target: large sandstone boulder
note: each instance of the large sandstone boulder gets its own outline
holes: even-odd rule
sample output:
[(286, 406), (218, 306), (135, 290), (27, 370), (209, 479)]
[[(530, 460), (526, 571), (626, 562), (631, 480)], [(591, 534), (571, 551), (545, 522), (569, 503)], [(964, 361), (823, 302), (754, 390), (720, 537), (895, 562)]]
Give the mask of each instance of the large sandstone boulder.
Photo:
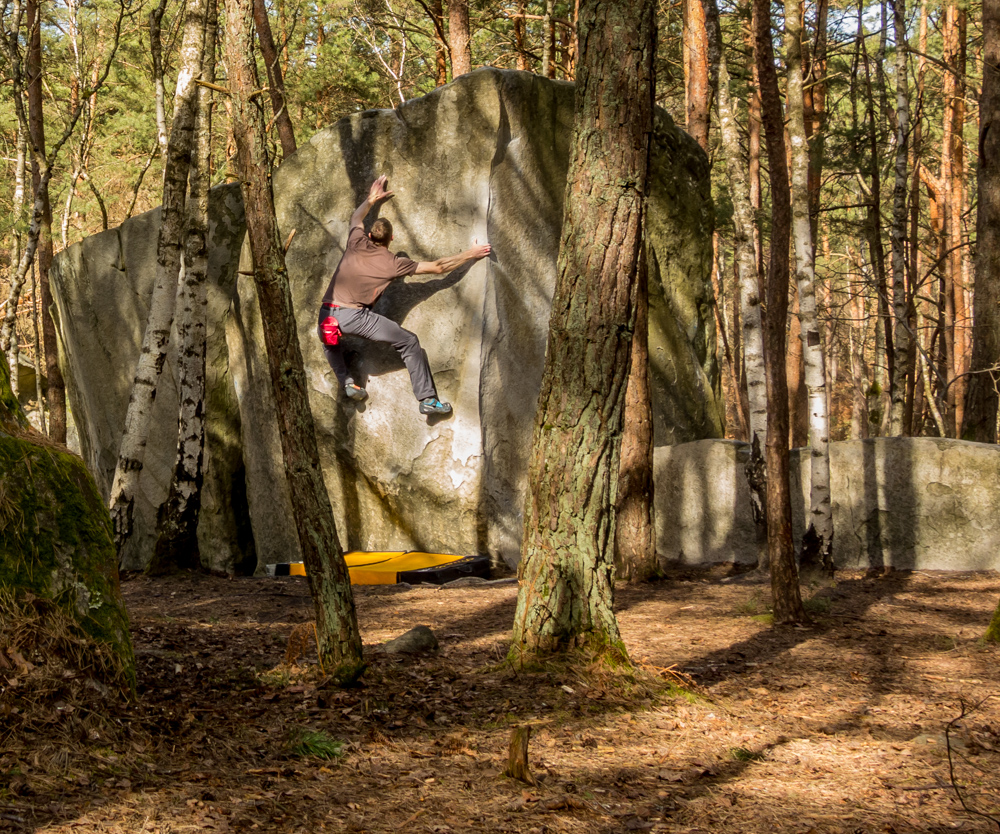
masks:
[[(573, 105), (573, 86), (524, 73), (483, 69), (396, 109), (358, 113), (317, 134), (275, 172), (274, 189), (283, 238), (295, 230), (287, 261), (325, 475), (346, 548), (491, 554), (509, 565), (515, 564), (520, 544), (527, 453), (542, 370), (560, 233)], [(650, 346), (656, 443), (662, 445), (722, 435), (710, 286), (712, 212), (707, 161), (701, 150), (661, 112), (656, 118), (649, 217), (651, 308)], [(319, 301), (344, 248), (351, 214), (381, 173), (397, 196), (380, 209), (396, 228), (393, 248), (421, 261), (467, 249), (476, 239), (493, 244), (493, 256), (451, 276), (416, 277), (389, 287), (376, 309), (417, 333), (429, 357), (441, 398), (454, 403), (455, 415), (444, 420), (419, 415), (402, 362), (390, 347), (347, 341), (351, 363), (371, 396), (362, 407), (344, 400), (315, 335)], [(233, 374), (242, 420), (248, 491), (256, 541), (263, 563), (296, 559), (298, 547), (287, 489), (253, 281), (240, 278), (238, 312), (229, 327)]]
[[(26, 417), (12, 393), (7, 361), (0, 356), (0, 674), (9, 679), (29, 673), (34, 665), (53, 663), (52, 648), (73, 643), (73, 657), (62, 658), (75, 671), (88, 668), (109, 683), (132, 689), (135, 682), (134, 658), (127, 616), (119, 590), (117, 565), (109, 514), (83, 461), (63, 447), (56, 446), (30, 428)], [(55, 620), (71, 626), (39, 656), (41, 631)]]
[[(834, 527), (833, 557), (837, 567), (847, 569), (877, 568), (957, 570), (1000, 569), (1000, 499), (995, 488), (1000, 467), (1000, 446), (961, 441), (925, 438), (880, 438), (871, 440), (834, 442), (830, 446), (831, 490)], [(764, 544), (758, 541), (750, 510), (744, 467), (750, 451), (747, 445), (730, 441), (705, 440), (655, 450), (657, 550), (662, 559), (688, 564), (719, 562), (754, 563)], [(810, 482), (808, 449), (792, 450), (790, 467), (794, 538), (801, 542)]]
[[(109, 495), (133, 380), (143, 338), (154, 281), (160, 209), (130, 219), (116, 229), (96, 235), (68, 248), (55, 259), (51, 276), (60, 336), (60, 361), (67, 383), (68, 397), (78, 429), (81, 451), (106, 501)], [(256, 564), (245, 494), (239, 419), (226, 341), (226, 325), (231, 309), (240, 250), (244, 233), (243, 207), (237, 185), (214, 188), (210, 199), (210, 240), (205, 477), (199, 529), (199, 548), (206, 568), (228, 572), (242, 565), (252, 571)], [(166, 364), (158, 388), (135, 509), (133, 543), (121, 561), (124, 569), (141, 569), (148, 563), (155, 540), (157, 510), (167, 494), (176, 456), (178, 407), (175, 367), (171, 358)]]

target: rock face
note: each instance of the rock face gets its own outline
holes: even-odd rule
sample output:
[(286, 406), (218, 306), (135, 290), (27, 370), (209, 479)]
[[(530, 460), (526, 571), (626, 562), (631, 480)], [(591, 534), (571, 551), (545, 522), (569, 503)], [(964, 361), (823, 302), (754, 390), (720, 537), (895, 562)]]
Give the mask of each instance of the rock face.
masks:
[[(880, 438), (871, 440), (834, 442), (830, 446), (831, 483), (834, 529), (833, 555), (836, 566), (845, 569), (889, 568), (902, 569), (975, 570), (1000, 569), (1000, 507), (995, 487), (1000, 461), (1000, 446), (961, 441), (924, 438)], [(757, 541), (743, 468), (749, 453), (747, 445), (728, 441), (708, 440), (655, 450), (657, 552), (665, 559), (690, 564), (718, 562), (754, 563), (763, 544)], [(793, 536), (800, 543), (808, 504), (809, 474), (808, 450), (793, 450), (791, 462)]]
[[(119, 590), (117, 564), (108, 512), (82, 460), (64, 448), (55, 446), (31, 430), (12, 393), (6, 361), (0, 358), (0, 595), (13, 600), (14, 607), (39, 599), (62, 610), (101, 652), (110, 652), (116, 659), (109, 682), (135, 687), (134, 659), (127, 616)], [(0, 644), (6, 631), (0, 628)]]
[[(159, 209), (128, 220), (117, 229), (90, 237), (66, 250), (55, 259), (51, 279), (58, 312), (62, 368), (67, 382), (68, 396), (79, 433), (81, 451), (106, 501), (109, 495), (132, 384), (145, 329), (155, 276)], [(226, 337), (244, 228), (243, 210), (238, 185), (213, 189), (210, 204), (210, 239), (205, 480), (199, 528), (199, 547), (207, 568), (228, 572), (244, 564), (252, 572), (256, 564), (246, 504), (238, 409), (230, 371)], [(123, 569), (142, 569), (148, 561), (155, 541), (156, 511), (167, 494), (176, 456), (178, 404), (174, 363), (169, 359), (157, 389), (153, 418), (135, 510), (135, 545), (123, 558)]]
[[(573, 110), (573, 86), (524, 73), (483, 69), (396, 109), (361, 112), (317, 134), (275, 172), (274, 191), (283, 238), (294, 231), (287, 262), (325, 476), (345, 549), (485, 553), (512, 567), (518, 558), (527, 455), (542, 370), (559, 241)], [(206, 566), (226, 571), (299, 558), (253, 279), (236, 275), (244, 221), (237, 188), (229, 186), (213, 190), (210, 269), (208, 446), (199, 544)], [(650, 345), (656, 443), (664, 444), (722, 435), (710, 285), (712, 209), (706, 156), (660, 112), (656, 121), (649, 217)], [(104, 496), (108, 496), (153, 285), (159, 212), (151, 212), (72, 247), (57, 257), (53, 277), (71, 406), (79, 426), (82, 451)], [(445, 420), (420, 416), (402, 363), (392, 348), (348, 339), (349, 361), (371, 396), (360, 408), (343, 399), (315, 333), (320, 301), (346, 241), (349, 219), (376, 176), (385, 173), (396, 196), (381, 208), (396, 228), (393, 249), (424, 261), (466, 250), (476, 239), (493, 243), (494, 256), (450, 275), (413, 278), (391, 286), (375, 308), (417, 333), (430, 360), (441, 398), (454, 403), (455, 415)], [(177, 402), (173, 368), (169, 360), (158, 393), (136, 514), (137, 547), (122, 566), (142, 569), (152, 550), (156, 510), (166, 493), (175, 455)]]
[[(357, 114), (318, 134), (280, 167), (274, 180), (278, 219), (284, 236), (295, 230), (287, 261), (325, 474), (345, 548), (491, 554), (512, 567), (518, 558), (527, 455), (542, 370), (558, 248), (573, 109), (573, 86), (518, 72), (483, 69), (396, 109)], [(656, 121), (649, 217), (651, 308), (650, 346), (657, 445), (722, 435), (710, 281), (712, 211), (706, 158), (695, 143), (660, 113)], [(375, 308), (417, 334), (428, 355), (441, 398), (454, 403), (455, 415), (443, 420), (420, 416), (402, 363), (391, 348), (347, 340), (349, 363), (371, 396), (360, 408), (343, 399), (314, 331), (320, 300), (345, 245), (350, 216), (379, 174), (386, 174), (396, 197), (380, 208), (396, 229), (392, 249), (423, 261), (463, 251), (477, 239), (494, 245), (493, 256), (451, 276), (412, 278), (390, 287)], [(264, 562), (288, 561), (299, 552), (287, 492), (253, 282), (240, 278), (238, 314), (230, 323), (231, 355), (244, 432), (244, 449), (256, 543)]]

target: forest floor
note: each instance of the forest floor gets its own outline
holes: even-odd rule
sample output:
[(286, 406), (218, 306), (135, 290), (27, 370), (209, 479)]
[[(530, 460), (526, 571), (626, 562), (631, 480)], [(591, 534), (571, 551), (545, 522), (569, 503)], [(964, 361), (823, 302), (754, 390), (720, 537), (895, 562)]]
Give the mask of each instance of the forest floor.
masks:
[[(519, 672), (504, 661), (517, 592), (515, 583), (455, 588), (393, 586), (356, 588), (358, 615), (370, 666), (359, 686), (341, 691), (324, 680), (311, 653), (299, 656), (311, 632), (312, 602), (302, 578), (136, 577), (122, 582), (138, 658), (139, 697), (110, 714), (79, 703), (55, 702), (48, 718), (26, 715), (18, 732), (0, 732), (0, 832), (142, 832), (168, 834), (187, 832), (524, 832), (711, 832), (715, 834), (772, 834), (1000, 831), (1000, 649), (980, 641), (1000, 594), (1000, 574), (899, 573), (877, 578), (843, 572), (834, 583), (806, 589), (812, 626), (774, 629), (766, 621), (769, 585), (716, 570), (673, 574), (658, 584), (618, 588), (616, 604), (623, 638), (640, 673), (600, 666)], [(402, 657), (384, 653), (381, 644), (419, 624), (429, 625), (441, 643), (436, 655)], [(512, 727), (532, 725), (528, 760), (537, 785), (504, 776)]]

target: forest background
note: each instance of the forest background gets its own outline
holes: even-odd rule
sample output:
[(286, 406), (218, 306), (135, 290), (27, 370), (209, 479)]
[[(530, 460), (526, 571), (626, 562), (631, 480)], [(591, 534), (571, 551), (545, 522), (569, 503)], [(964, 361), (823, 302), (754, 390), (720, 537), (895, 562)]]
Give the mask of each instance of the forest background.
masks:
[[(996, 439), (995, 369), (972, 368), (977, 200), (976, 178), (983, 54), (981, 6), (927, 0), (899, 10), (905, 39), (897, 37), (890, 3), (810, 1), (803, 5), (801, 62), (803, 117), (809, 147), (808, 200), (813, 228), (816, 302), (832, 440), (895, 434)], [(41, 110), (49, 175), (53, 252), (159, 205), (172, 94), (180, 62), (182, 4), (64, 0), (22, 5), (5, 0), (0, 115), (3, 175), (0, 181), (0, 296), (5, 354), (46, 368), (44, 232), (33, 267), (15, 286), (31, 215), (32, 167), (28, 140), (15, 117), (14, 96), (23, 94), (33, 73), (41, 75)], [(394, 107), (481, 65), (515, 68), (572, 81), (577, 58), (573, 3), (394, 0), (335, 1), (327, 4), (293, 1), (256, 6), (261, 75), (271, 89), (269, 129), (277, 159), (343, 115), (374, 107)], [(761, 151), (763, 126), (754, 59), (749, 3), (720, 5), (721, 55), (713, 55), (702, 2), (659, 3), (656, 100), (705, 147), (712, 164), (717, 227), (713, 278), (729, 438), (747, 439), (750, 421), (728, 153), (747, 171), (758, 276), (764, 276), (771, 216), (767, 158)], [(789, 283), (787, 371), (791, 446), (808, 444), (808, 407), (796, 285)], [(231, 180), (234, 149), (226, 96), (217, 96), (212, 124), (211, 184)], [(963, 429), (966, 387), (978, 374), (993, 397), (986, 437)], [(712, 105), (721, 84), (735, 105), (738, 146), (726, 147)], [(773, 7), (773, 23), (781, 94), (788, 90), (786, 50), (781, 48), (785, 8)], [(903, 422), (890, 426), (893, 365), (903, 364), (899, 389), (906, 392)], [(12, 19), (40, 14), (41, 26), (12, 28)], [(894, 343), (904, 330), (910, 336), (902, 353)], [(223, 90), (227, 81), (221, 63), (215, 84)], [(730, 72), (718, 74), (720, 56)], [(893, 239), (902, 258), (893, 260)]]

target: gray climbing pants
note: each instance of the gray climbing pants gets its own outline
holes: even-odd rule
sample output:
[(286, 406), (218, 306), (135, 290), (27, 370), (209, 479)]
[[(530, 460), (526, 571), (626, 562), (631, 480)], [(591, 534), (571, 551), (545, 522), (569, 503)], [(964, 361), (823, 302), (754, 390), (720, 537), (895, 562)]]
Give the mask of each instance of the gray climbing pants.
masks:
[[(427, 358), (415, 334), (404, 329), (391, 320), (366, 308), (332, 307), (323, 306), (320, 311), (319, 324), (332, 315), (337, 319), (342, 334), (356, 336), (369, 340), (391, 344), (399, 353), (409, 374), (414, 395), (419, 400), (438, 396), (435, 387)], [(342, 343), (335, 345), (323, 345), (325, 355), (341, 386), (355, 382), (346, 367)]]

